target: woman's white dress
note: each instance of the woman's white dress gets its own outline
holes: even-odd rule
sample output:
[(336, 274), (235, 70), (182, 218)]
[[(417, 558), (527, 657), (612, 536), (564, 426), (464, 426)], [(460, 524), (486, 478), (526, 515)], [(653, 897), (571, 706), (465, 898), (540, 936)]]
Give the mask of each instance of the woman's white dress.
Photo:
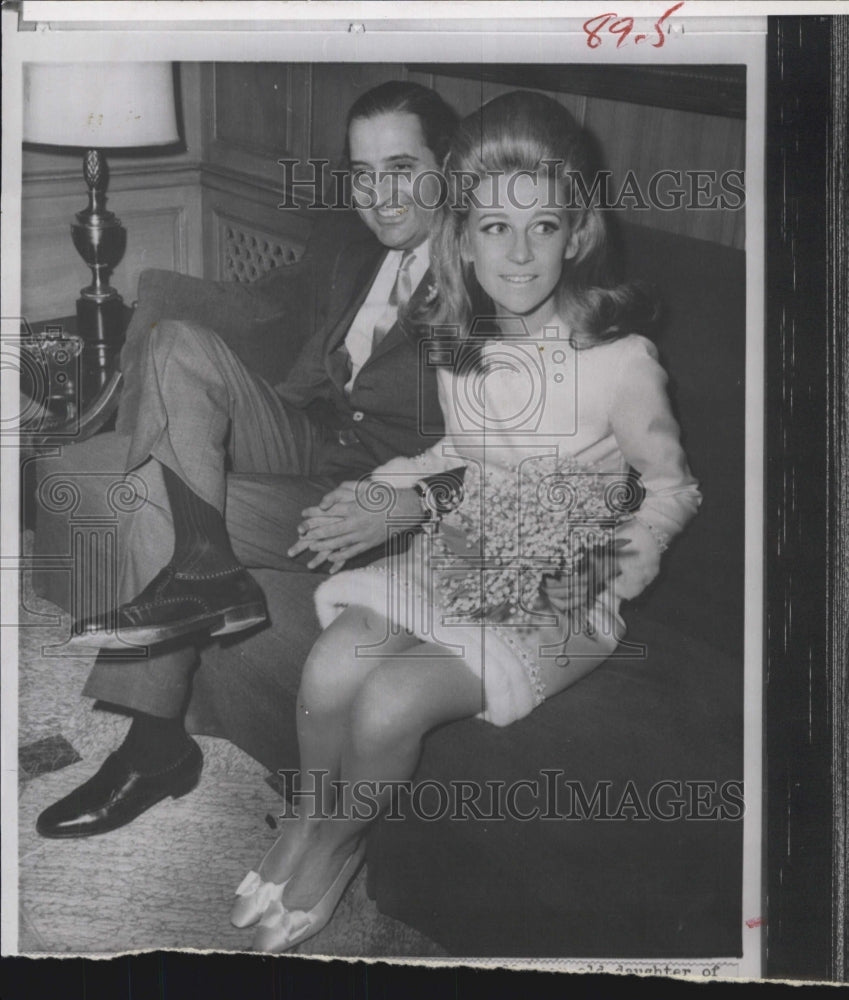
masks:
[[(701, 497), (682, 450), (666, 391), (667, 378), (652, 343), (637, 334), (589, 348), (576, 349), (562, 323), (554, 320), (537, 339), (521, 338), (490, 341), (483, 347), (479, 365), (440, 367), (437, 374), (446, 435), (418, 457), (394, 459), (372, 472), (373, 488), (364, 494), (366, 503), (382, 494), (377, 482), (408, 488), (424, 476), (465, 466), (467, 480), (497, 466), (509, 471), (530, 460), (572, 459), (599, 473), (623, 478), (630, 468), (639, 473), (644, 495), (638, 510), (616, 526), (615, 537), (629, 540), (619, 559), (621, 573), (598, 596), (590, 612), (590, 638), (547, 604), (540, 625), (528, 626), (528, 617), (459, 615), (446, 607), (438, 579), (451, 560), (436, 535), (418, 534), (406, 553), (383, 559), (367, 568), (340, 572), (323, 583), (315, 594), (320, 623), (326, 627), (347, 605), (365, 607), (385, 618), (387, 631), (405, 629), (427, 643), (437, 643), (459, 656), (482, 679), (482, 717), (501, 726), (525, 715), (545, 698), (544, 662), (566, 664), (575, 653), (606, 659), (625, 633), (618, 611), (621, 600), (635, 597), (657, 574), (661, 552), (697, 511)], [(448, 515), (437, 530), (459, 551), (457, 515)]]

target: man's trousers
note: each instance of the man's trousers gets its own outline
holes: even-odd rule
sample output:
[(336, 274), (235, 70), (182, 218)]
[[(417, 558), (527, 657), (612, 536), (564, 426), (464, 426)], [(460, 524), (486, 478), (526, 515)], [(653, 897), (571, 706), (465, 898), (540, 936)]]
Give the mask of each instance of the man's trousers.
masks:
[[(84, 488), (104, 476), (126, 492), (120, 506), (114, 570), (114, 593), (108, 603), (120, 604), (135, 597), (170, 559), (175, 538), (161, 467), (167, 465), (197, 494), (224, 514), (235, 556), (246, 566), (305, 572), (304, 561), (291, 560), (286, 553), (295, 540), (303, 508), (313, 505), (336, 483), (315, 473), (327, 431), (298, 409), (287, 405), (263, 379), (251, 373), (212, 331), (187, 322), (165, 320), (146, 332), (142, 362), (133, 374), (142, 381), (131, 395), (134, 412), (120, 412), (119, 427), (130, 434), (101, 434), (81, 444), (68, 446), (60, 457), (40, 460), (39, 479), (49, 476), (54, 486), (64, 477)], [(182, 712), (198, 657), (192, 643), (180, 642), (153, 648), (144, 659), (100, 654), (83, 692), (90, 697), (162, 717), (176, 717)]]

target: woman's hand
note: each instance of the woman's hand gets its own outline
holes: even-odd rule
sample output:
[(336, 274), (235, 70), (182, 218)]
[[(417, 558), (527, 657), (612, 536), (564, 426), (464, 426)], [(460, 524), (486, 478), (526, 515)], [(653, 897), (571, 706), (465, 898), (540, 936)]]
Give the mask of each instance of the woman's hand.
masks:
[(608, 587), (611, 581), (622, 574), (620, 560), (628, 558), (630, 553), (621, 551), (630, 544), (628, 540), (617, 538), (613, 545), (591, 549), (583, 553), (572, 572), (544, 576), (540, 590), (542, 595), (552, 608), (579, 621), (583, 621), (589, 609), (600, 592)]
[[(299, 539), (288, 551), (288, 556), (293, 557), (309, 549), (317, 554), (306, 565), (312, 570), (325, 562), (330, 562), (330, 574), (337, 572), (349, 559), (385, 542), (387, 535), (387, 516), (389, 511), (385, 509), (371, 510), (358, 498), (358, 491), (365, 488), (362, 482), (344, 482), (324, 496), (317, 506), (302, 510), (303, 522), (298, 526)], [(394, 501), (390, 509), (393, 519), (398, 519), (400, 528), (422, 518), (421, 502), (415, 489), (393, 489)]]
[(647, 526), (635, 517), (625, 522), (616, 529), (616, 546), (627, 546), (623, 553), (618, 553), (619, 569), (616, 586), (616, 597), (628, 600), (635, 598), (653, 582), (660, 572), (662, 551), (655, 536)]

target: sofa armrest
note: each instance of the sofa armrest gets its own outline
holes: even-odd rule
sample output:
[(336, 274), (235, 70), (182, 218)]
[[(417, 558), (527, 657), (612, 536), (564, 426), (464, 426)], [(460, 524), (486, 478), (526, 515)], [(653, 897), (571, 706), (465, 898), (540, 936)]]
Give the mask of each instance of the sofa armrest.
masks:
[(285, 379), (311, 326), (307, 315), (312, 298), (309, 287), (309, 270), (297, 262), (278, 269), (256, 284), (206, 280), (160, 269), (147, 269), (140, 275), (138, 291), (138, 303), (128, 328), (119, 363), (127, 384), (133, 384), (132, 371), (138, 361), (138, 351), (143, 341), (142, 334), (159, 321), (165, 319), (182, 320), (202, 325), (215, 332), (250, 370), (261, 374), (273, 385)]
[(127, 331), (127, 342), (131, 341), (136, 332), (162, 319), (181, 319), (208, 326), (224, 338), (239, 337), (244, 329), (256, 316), (260, 303), (250, 286), (235, 282), (211, 281), (161, 269), (146, 269), (140, 275), (135, 313)]

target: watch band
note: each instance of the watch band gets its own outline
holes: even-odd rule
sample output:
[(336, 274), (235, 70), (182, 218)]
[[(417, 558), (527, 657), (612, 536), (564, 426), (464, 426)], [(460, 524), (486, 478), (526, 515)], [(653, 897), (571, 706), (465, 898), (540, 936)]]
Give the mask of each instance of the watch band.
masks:
[(459, 507), (463, 498), (463, 482), (465, 467), (460, 467), (448, 471), (421, 478), (413, 486), (419, 497), (425, 519), (422, 526), (433, 528), (443, 517)]

